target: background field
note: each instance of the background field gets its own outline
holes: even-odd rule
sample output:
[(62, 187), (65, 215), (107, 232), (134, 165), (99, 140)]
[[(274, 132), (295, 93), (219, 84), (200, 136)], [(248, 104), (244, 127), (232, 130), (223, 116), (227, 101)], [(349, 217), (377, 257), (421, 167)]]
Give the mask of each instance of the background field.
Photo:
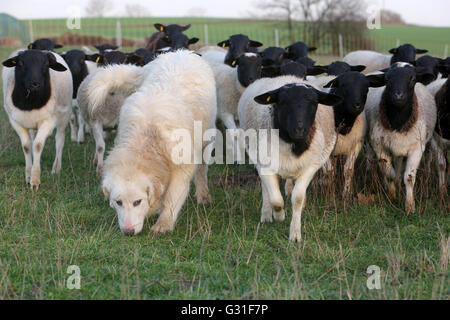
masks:
[[(420, 170), (417, 188), (417, 215), (407, 217), (403, 211), (403, 188), (399, 199), (390, 201), (380, 186), (377, 172), (365, 172), (365, 161), (358, 162), (355, 202), (344, 204), (339, 197), (342, 182), (339, 178), (332, 187), (322, 188), (315, 181), (308, 192), (308, 201), (303, 217), (303, 243), (289, 244), (290, 202), (287, 198), (288, 218), (282, 223), (260, 225), (261, 187), (252, 167), (213, 165), (210, 170), (210, 188), (215, 201), (209, 206), (197, 206), (192, 193), (185, 205), (174, 233), (156, 237), (148, 231), (156, 218), (147, 221), (142, 234), (136, 237), (122, 237), (115, 214), (104, 199), (92, 163), (94, 144), (89, 136), (87, 145), (79, 146), (66, 138), (62, 174), (53, 178), (50, 173), (55, 151), (53, 138), (48, 140), (42, 159), (42, 183), (39, 192), (32, 193), (24, 179), (24, 160), (18, 137), (13, 131), (2, 107), (0, 116), (0, 299), (267, 299), (449, 299), (450, 208), (448, 198), (441, 200), (437, 195), (435, 175)], [(66, 289), (67, 267), (76, 264), (81, 268), (82, 282), (81, 291)], [(368, 290), (366, 269), (373, 264), (381, 267), (381, 290)], [(2, 62), (12, 50), (4, 47), (0, 52)], [(320, 64), (330, 62), (331, 57), (315, 56)], [(427, 48), (425, 36), (417, 46)], [(448, 35), (449, 30), (438, 30)], [(194, 25), (191, 34), (197, 33)]]

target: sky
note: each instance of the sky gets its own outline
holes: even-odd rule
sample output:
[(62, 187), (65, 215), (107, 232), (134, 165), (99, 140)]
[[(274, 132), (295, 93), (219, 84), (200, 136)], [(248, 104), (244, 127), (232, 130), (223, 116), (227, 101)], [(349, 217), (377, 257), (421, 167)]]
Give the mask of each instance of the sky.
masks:
[[(166, 16), (171, 17), (184, 16), (193, 8), (201, 8), (205, 9), (205, 16), (212, 17), (231, 17), (235, 18), (248, 16), (248, 13), (255, 9), (256, 0), (147, 0), (111, 0), (114, 4), (114, 8), (110, 14), (117, 16), (123, 14), (125, 5), (137, 3), (146, 6), (153, 16), (161, 17)], [(450, 27), (450, 0), (367, 0), (368, 4), (373, 4), (386, 7), (402, 14), (404, 19), (411, 24), (434, 26), (446, 26)], [(82, 13), (89, 0), (19, 0), (15, 1), (7, 0), (0, 0), (0, 12), (7, 13), (21, 19), (66, 17), (68, 14), (68, 7), (75, 6), (82, 8)]]

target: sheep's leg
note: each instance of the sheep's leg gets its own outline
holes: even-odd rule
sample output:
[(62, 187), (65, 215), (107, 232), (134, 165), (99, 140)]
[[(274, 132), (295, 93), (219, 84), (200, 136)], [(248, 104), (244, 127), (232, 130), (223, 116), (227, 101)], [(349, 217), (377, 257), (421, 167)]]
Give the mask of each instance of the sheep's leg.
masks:
[(191, 181), (195, 172), (195, 166), (179, 169), (172, 174), (162, 205), (162, 212), (156, 223), (151, 229), (152, 232), (158, 234), (173, 231), (181, 209), (188, 195)]
[(103, 160), (105, 149), (105, 143), (103, 135), (103, 126), (101, 122), (99, 121), (95, 121), (97, 122), (91, 123), (91, 125), (93, 136), (95, 141), (96, 147), (95, 155), (93, 163), (97, 168), (97, 175), (100, 176), (102, 175), (103, 165)]
[(361, 149), (361, 145), (358, 145), (353, 151), (349, 156), (348, 154), (344, 167), (344, 186), (343, 195), (342, 195), (344, 200), (351, 200), (352, 198), (352, 185), (354, 174), (354, 167), (358, 156)]
[(37, 134), (33, 143), (33, 162), (31, 174), (31, 188), (37, 191), (39, 188), (40, 182), (41, 168), (40, 164), (42, 151), (43, 151), (46, 141), (53, 131), (56, 125), (52, 122), (48, 121), (42, 124), (38, 129)]
[(77, 140), (78, 144), (83, 144), (85, 140), (85, 126), (87, 125), (81, 113), (81, 110), (78, 110), (77, 114), (78, 120), (78, 133)]
[(335, 180), (334, 174), (335, 172), (335, 166), (332, 158), (329, 158), (325, 165), (323, 167), (324, 176), (321, 184), (328, 187), (332, 185), (332, 184)]
[(395, 174), (395, 179), (396, 187), (401, 187), (401, 182), (403, 169), (404, 165), (404, 161), (403, 157), (397, 157), (393, 160), (395, 161), (395, 166), (394, 168), (396, 173)]
[(261, 217), (261, 221), (262, 223), (269, 222), (273, 222), (273, 211), (272, 206), (270, 202), (269, 195), (267, 189), (263, 183), (261, 184), (262, 190), (262, 208), (261, 213), (262, 211)]
[(19, 136), (24, 154), (25, 158), (26, 168), (25, 167), (26, 183), (30, 183), (31, 179), (32, 161), (32, 141), (31, 139), (29, 130), (24, 128), (17, 123), (15, 121), (11, 120), (11, 124), (13, 128)]
[(445, 184), (446, 174), (446, 163), (445, 154), (443, 150), (439, 145), (438, 141), (437, 140), (433, 138), (431, 142), (432, 153), (431, 151), (430, 154), (434, 153), (436, 158), (436, 166), (439, 178), (439, 184), (441, 195), (445, 195), (447, 191), (446, 188)]
[(234, 115), (229, 113), (222, 113), (221, 115), (220, 113), (220, 118), (224, 124), (227, 129), (237, 129), (236, 123), (235, 122)]
[(62, 158), (65, 141), (65, 133), (67, 125), (57, 126), (55, 141), (56, 141), (56, 154), (53, 166), (52, 173), (52, 174), (56, 174), (60, 173), (62, 166)]
[(424, 148), (418, 148), (411, 153), (408, 157), (405, 172), (404, 178), (404, 182), (406, 186), (406, 208), (407, 214), (415, 214), (414, 188), (416, 177), (417, 170), (420, 164), (423, 153)]
[[(285, 221), (284, 201), (280, 189), (278, 177), (277, 175), (264, 175), (260, 174), (261, 181), (266, 191), (273, 210), (273, 218), (277, 221)], [(272, 212), (266, 209), (268, 208), (263, 206), (261, 220), (262, 223), (267, 222), (272, 222)]]
[(384, 174), (384, 182), (385, 186), (388, 190), (390, 198), (395, 199), (396, 197), (396, 188), (395, 183), (396, 173), (392, 165), (392, 158), (388, 155), (383, 152), (378, 155), (379, 163), (380, 167)]
[(301, 220), (302, 212), (305, 206), (306, 202), (306, 192), (308, 187), (315, 175), (319, 168), (311, 167), (302, 174), (300, 178), (297, 179), (295, 185), (292, 195), (292, 199), (293, 213), (292, 219), (290, 227), (290, 241), (297, 242), (301, 242)]
[(285, 185), (285, 192), (286, 196), (290, 196), (292, 194), (295, 184), (294, 186), (294, 181), (291, 179), (287, 179)]
[(71, 114), (70, 121), (71, 140), (73, 142), (77, 142), (77, 125), (76, 120), (75, 109), (73, 109)]

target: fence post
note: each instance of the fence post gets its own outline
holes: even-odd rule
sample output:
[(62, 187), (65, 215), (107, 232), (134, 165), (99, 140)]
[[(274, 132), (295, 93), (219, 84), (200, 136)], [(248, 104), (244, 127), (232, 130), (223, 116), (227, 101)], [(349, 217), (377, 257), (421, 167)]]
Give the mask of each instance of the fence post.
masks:
[(339, 36), (339, 54), (341, 59), (345, 58), (344, 57), (344, 50), (343, 41), (343, 37), (340, 33)]
[(444, 57), (442, 58), (446, 59), (448, 56), (449, 46), (447, 43), (445, 46), (444, 53)]
[(207, 45), (209, 44), (209, 40), (208, 25), (206, 24), (204, 24), (204, 44)]
[(401, 43), (400, 39), (397, 39), (396, 45), (397, 49), (399, 47)]
[(117, 20), (116, 27), (116, 45), (120, 47), (122, 46), (122, 40), (121, 25), (120, 20)]
[(32, 20), (29, 20), (29, 31), (30, 43), (34, 41), (33, 27)]
[(278, 47), (280, 46), (279, 35), (279, 30), (277, 29), (275, 29), (275, 46)]

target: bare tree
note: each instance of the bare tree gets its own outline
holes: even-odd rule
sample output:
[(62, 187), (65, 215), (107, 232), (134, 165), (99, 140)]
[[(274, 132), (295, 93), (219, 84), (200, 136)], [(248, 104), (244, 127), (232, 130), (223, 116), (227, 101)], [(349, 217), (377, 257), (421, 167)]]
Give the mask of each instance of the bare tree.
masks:
[(262, 1), (255, 2), (255, 6), (260, 10), (265, 11), (264, 17), (269, 19), (273, 19), (285, 21), (288, 32), (289, 41), (294, 42), (294, 28), (293, 23), (295, 19), (295, 15), (297, 10), (296, 5), (297, 5), (296, 0), (266, 0)]
[(125, 7), (125, 13), (127, 17), (150, 17), (151, 15), (150, 11), (149, 10), (146, 6), (136, 3), (131, 3), (133, 4), (127, 4)]
[(207, 12), (207, 11), (205, 8), (201, 7), (192, 7), (186, 12), (185, 16), (188, 17), (205, 17)]
[(381, 10), (381, 23), (384, 25), (404, 25), (405, 23), (404, 19), (402, 17), (399, 13), (389, 10)]
[(88, 16), (95, 17), (103, 17), (109, 12), (113, 9), (113, 3), (109, 0), (90, 0), (88, 4), (85, 9), (85, 11)]

